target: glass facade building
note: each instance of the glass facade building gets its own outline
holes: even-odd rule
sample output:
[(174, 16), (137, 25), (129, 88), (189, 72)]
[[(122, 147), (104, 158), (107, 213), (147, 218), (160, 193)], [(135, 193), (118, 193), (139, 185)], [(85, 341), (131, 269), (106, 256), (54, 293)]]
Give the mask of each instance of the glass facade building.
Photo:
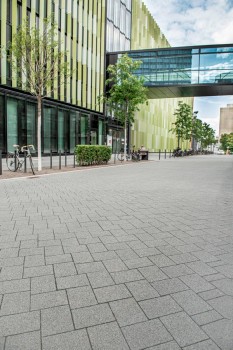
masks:
[[(54, 14), (54, 18), (57, 25), (57, 33), (62, 51), (67, 51), (66, 60), (73, 73), (70, 77), (65, 79), (65, 85), (58, 86), (59, 76), (54, 81), (54, 92), (47, 90), (47, 97), (43, 99), (42, 118), (42, 154), (48, 154), (51, 150), (55, 153), (60, 150), (72, 153), (76, 144), (107, 144), (113, 146), (113, 151), (118, 149), (124, 141), (123, 137), (122, 128), (114, 119), (108, 117), (102, 105), (97, 102), (97, 97), (103, 93), (105, 88), (106, 60), (106, 52), (142, 49), (146, 48), (169, 47), (169, 44), (145, 6), (141, 0), (23, 0), (0, 0), (0, 44), (3, 48), (12, 38), (18, 27), (27, 18), (32, 26), (43, 29), (43, 19)], [(11, 150), (13, 144), (36, 144), (37, 126), (36, 120), (37, 106), (35, 98), (21, 89), (16, 73), (12, 71), (6, 56), (2, 53), (0, 61), (0, 149), (5, 153)], [(161, 148), (172, 147), (175, 141), (174, 135), (169, 135), (168, 131), (173, 120), (169, 117), (174, 111), (178, 101), (167, 101), (151, 102), (136, 117), (131, 133), (133, 143), (138, 147), (143, 144), (152, 151)], [(192, 99), (187, 101), (192, 104)]]

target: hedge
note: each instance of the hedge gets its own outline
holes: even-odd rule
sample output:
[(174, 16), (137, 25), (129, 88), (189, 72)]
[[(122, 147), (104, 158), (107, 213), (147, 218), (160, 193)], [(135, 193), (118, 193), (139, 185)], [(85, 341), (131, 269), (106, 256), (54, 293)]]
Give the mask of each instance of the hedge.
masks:
[(111, 156), (111, 148), (107, 146), (99, 145), (77, 145), (74, 150), (77, 163), (80, 165), (94, 165), (107, 163), (110, 160)]

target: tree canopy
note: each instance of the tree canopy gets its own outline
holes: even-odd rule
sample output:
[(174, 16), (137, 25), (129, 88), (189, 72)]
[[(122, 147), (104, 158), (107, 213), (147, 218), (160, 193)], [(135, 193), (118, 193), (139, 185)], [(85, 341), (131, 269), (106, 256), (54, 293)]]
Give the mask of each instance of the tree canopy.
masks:
[(226, 133), (220, 136), (222, 137), (220, 139), (221, 147), (224, 151), (227, 151), (228, 148), (230, 152), (233, 153), (233, 133), (226, 134)]

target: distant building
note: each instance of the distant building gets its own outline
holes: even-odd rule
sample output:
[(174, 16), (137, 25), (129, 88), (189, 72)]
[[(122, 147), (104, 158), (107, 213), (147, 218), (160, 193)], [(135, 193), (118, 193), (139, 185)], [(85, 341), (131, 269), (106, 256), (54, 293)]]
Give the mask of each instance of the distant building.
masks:
[(228, 134), (233, 132), (233, 104), (227, 104), (227, 107), (220, 108), (220, 118), (219, 133), (220, 138), (222, 134)]

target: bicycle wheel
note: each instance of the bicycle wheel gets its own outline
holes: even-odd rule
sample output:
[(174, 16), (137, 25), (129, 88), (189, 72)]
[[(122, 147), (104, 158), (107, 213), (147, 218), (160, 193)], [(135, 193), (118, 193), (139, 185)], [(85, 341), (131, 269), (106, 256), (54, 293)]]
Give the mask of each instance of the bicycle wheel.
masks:
[(34, 167), (31, 155), (29, 158), (31, 170), (32, 170), (33, 175), (35, 175)]
[(124, 161), (124, 154), (125, 153), (121, 152), (119, 153), (118, 153), (117, 157), (119, 161), (122, 161), (120, 162)]
[(6, 161), (8, 169), (13, 172), (17, 171), (19, 165), (18, 160), (18, 159), (15, 155), (15, 154), (8, 153), (6, 157)]

